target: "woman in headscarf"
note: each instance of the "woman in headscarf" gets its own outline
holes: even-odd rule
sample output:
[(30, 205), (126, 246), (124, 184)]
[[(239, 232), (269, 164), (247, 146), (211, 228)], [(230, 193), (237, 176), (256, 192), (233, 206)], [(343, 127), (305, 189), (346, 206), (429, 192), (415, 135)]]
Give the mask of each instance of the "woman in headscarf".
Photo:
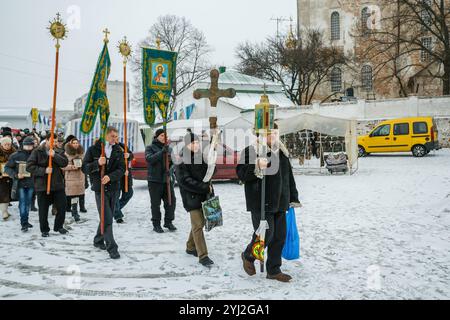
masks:
[(84, 157), (84, 149), (80, 144), (77, 138), (74, 138), (65, 145), (65, 153), (68, 159), (68, 166), (63, 169), (65, 176), (65, 188), (66, 196), (68, 201), (71, 205), (71, 209), (72, 215), (76, 222), (80, 221), (80, 217), (78, 211), (78, 204), (80, 197), (84, 196), (85, 192), (85, 176), (81, 169), (82, 164), (82, 160)]

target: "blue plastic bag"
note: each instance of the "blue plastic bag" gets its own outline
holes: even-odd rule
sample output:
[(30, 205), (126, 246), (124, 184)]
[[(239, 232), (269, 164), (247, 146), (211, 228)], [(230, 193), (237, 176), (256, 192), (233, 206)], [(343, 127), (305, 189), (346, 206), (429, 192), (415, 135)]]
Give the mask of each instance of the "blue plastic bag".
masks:
[(300, 258), (300, 242), (299, 235), (296, 222), (295, 212), (294, 208), (290, 208), (287, 213), (286, 216), (287, 231), (285, 244), (282, 253), (282, 257), (287, 260), (295, 260)]

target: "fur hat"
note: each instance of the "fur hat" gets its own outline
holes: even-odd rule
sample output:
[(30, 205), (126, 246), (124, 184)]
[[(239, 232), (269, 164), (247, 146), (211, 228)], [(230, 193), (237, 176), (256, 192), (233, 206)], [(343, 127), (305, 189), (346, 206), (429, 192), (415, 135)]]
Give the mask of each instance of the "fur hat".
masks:
[(5, 137), (0, 138), (0, 145), (2, 145), (6, 143), (10, 143), (10, 144), (12, 143), (12, 139), (8, 136), (3, 136)]

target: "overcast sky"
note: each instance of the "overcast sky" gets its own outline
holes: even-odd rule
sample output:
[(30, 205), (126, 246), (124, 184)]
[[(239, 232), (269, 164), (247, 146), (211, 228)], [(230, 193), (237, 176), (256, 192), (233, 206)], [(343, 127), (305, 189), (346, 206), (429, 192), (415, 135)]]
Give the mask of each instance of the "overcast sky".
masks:
[[(58, 95), (58, 107), (62, 109), (72, 108), (75, 99), (88, 91), (97, 59), (101, 49), (103, 36), (102, 31), (107, 26), (110, 30), (110, 52), (112, 63), (112, 72), (109, 80), (122, 80), (121, 58), (116, 48), (116, 43), (126, 35), (132, 44), (136, 44), (145, 37), (150, 27), (159, 15), (172, 14), (187, 17), (196, 27), (204, 32), (208, 42), (214, 50), (211, 59), (211, 63), (231, 67), (236, 64), (235, 49), (238, 43), (248, 40), (261, 41), (267, 36), (276, 33), (276, 22), (270, 19), (276, 17), (295, 18), (296, 8), (296, 0), (228, 0), (222, 1), (212, 0), (79, 0), (16, 0), (12, 1), (0, 1), (0, 108), (19, 107), (49, 109), (52, 101), (55, 52), (54, 43), (46, 29), (49, 21), (58, 11), (71, 28), (68, 39), (63, 41), (60, 54), (60, 77)], [(287, 29), (290, 24), (286, 22), (282, 27)]]

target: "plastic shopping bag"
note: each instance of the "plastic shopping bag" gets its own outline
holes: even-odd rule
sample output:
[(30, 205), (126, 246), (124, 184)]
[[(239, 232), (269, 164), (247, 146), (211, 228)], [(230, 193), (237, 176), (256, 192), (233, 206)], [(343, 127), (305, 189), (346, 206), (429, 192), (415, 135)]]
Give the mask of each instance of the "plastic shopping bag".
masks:
[(294, 208), (290, 208), (287, 213), (286, 216), (287, 231), (285, 244), (282, 253), (282, 257), (287, 260), (295, 260), (300, 258), (300, 242), (299, 235), (296, 222), (295, 212)]

